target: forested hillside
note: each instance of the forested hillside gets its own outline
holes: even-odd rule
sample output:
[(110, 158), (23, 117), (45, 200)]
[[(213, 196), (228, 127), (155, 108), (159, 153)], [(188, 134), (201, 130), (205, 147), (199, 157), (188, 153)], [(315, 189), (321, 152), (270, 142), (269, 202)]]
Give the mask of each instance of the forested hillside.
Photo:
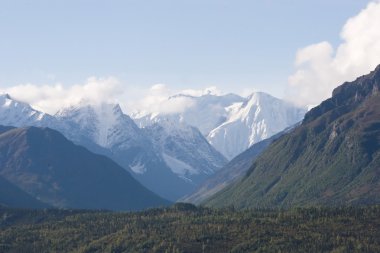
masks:
[(102, 211), (44, 210), (0, 209), (0, 252), (154, 252), (213, 252), (217, 253), (226, 252), (380, 252), (380, 207), (376, 206), (361, 208), (312, 208), (283, 211), (267, 210), (257, 210), (235, 211), (231, 209), (225, 209), (221, 210), (197, 207), (189, 204), (178, 204), (173, 207), (161, 209), (151, 209), (143, 212), (127, 213), (117, 213)]

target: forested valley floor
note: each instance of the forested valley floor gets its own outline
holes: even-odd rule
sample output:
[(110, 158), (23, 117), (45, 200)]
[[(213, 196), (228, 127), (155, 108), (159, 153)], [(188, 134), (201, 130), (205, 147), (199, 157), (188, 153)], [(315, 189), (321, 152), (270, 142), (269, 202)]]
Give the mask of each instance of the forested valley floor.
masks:
[(120, 212), (48, 209), (42, 210), (32, 210), (0, 208), (0, 252), (160, 252), (307, 252), (380, 252), (380, 206), (332, 208), (300, 208), (289, 210), (249, 210), (237, 211), (232, 208), (222, 209), (214, 209), (198, 207), (188, 204), (177, 204), (170, 208), (152, 209), (140, 212)]

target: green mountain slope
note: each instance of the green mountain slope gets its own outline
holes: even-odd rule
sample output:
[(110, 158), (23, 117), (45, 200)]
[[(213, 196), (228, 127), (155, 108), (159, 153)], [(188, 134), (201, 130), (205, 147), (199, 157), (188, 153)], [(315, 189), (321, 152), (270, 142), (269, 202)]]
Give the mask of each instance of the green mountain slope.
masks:
[(274, 142), (266, 150), (253, 164), (247, 176), (241, 181), (214, 195), (206, 204), (219, 207), (233, 205), (239, 208), (256, 207), (289, 207), (294, 206), (364, 204), (380, 203), (380, 65), (375, 71), (352, 82), (345, 83), (334, 90), (332, 97), (307, 113), (302, 124), (293, 131)]
[(243, 178), (249, 169), (255, 159), (275, 140), (284, 134), (289, 130), (285, 130), (269, 138), (259, 142), (255, 144), (251, 147), (237, 156), (222, 168), (214, 174), (210, 176), (210, 178), (206, 180), (191, 194), (181, 199), (181, 201), (186, 202), (197, 204), (201, 203), (214, 194), (223, 189), (234, 182), (239, 180)]
[(170, 203), (152, 193), (135, 180), (129, 173), (107, 157), (94, 154), (82, 147), (74, 144), (57, 131), (47, 128), (26, 127), (28, 128), (14, 128), (0, 133), (0, 175), (9, 182), (35, 198), (56, 207), (71, 208), (129, 210), (138, 210), (150, 207), (166, 205)]

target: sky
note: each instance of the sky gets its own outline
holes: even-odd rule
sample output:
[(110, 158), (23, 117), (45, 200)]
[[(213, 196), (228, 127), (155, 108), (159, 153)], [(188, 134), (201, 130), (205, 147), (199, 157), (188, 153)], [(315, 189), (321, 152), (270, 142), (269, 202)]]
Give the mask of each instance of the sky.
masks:
[(63, 105), (87, 97), (94, 100), (105, 99), (117, 100), (124, 105), (125, 110), (130, 111), (149, 104), (147, 98), (157, 96), (158, 100), (150, 99), (155, 103), (164, 97), (185, 90), (192, 94), (202, 94), (209, 91), (219, 94), (231, 92), (247, 96), (251, 91), (263, 91), (302, 105), (316, 104), (328, 97), (332, 89), (342, 82), (367, 73), (380, 62), (380, 2), (364, 0), (321, 0), (315, 1), (293, 0), (137, 0), (112, 1), (82, 0), (0, 0), (0, 91), (30, 103), (39, 109), (52, 113)]

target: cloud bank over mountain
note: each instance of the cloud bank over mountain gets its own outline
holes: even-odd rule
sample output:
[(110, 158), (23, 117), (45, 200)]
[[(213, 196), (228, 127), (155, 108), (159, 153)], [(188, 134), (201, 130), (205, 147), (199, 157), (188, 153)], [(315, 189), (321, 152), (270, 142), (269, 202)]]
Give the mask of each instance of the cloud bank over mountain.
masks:
[(83, 100), (87, 100), (93, 102), (114, 102), (119, 97), (121, 97), (124, 91), (122, 86), (116, 78), (112, 77), (103, 78), (91, 77), (86, 80), (84, 84), (77, 84), (70, 86), (65, 86), (59, 83), (51, 85), (22, 84), (5, 88), (0, 88), (0, 93), (7, 93), (17, 100), (31, 104), (35, 108), (47, 113), (53, 114), (63, 107), (76, 104)]
[(182, 112), (193, 105), (193, 102), (190, 98), (184, 97), (173, 99), (167, 99), (177, 94), (182, 94), (192, 96), (201, 96), (207, 94), (219, 95), (223, 93), (214, 86), (203, 89), (189, 89), (181, 90), (169, 88), (166, 84), (155, 84), (148, 89), (144, 89), (136, 86), (123, 84), (114, 76), (102, 78), (96, 77), (89, 77), (83, 84), (76, 84), (69, 86), (58, 83), (51, 85), (40, 85), (28, 83), (4, 88), (0, 88), (0, 93), (7, 93), (16, 99), (30, 104), (37, 109), (50, 114), (54, 114), (61, 108), (76, 104), (84, 100), (91, 104), (108, 103), (119, 103), (127, 114), (136, 111), (148, 113), (158, 113), (169, 114)]
[(296, 70), (294, 74), (289, 77), (290, 90), (288, 96), (300, 104), (307, 105), (314, 105), (329, 97), (334, 88), (346, 81), (352, 81), (358, 76), (367, 74), (379, 64), (380, 60), (380, 1), (376, 0), (371, 2), (358, 14), (347, 21), (343, 27), (340, 34), (342, 41), (336, 48), (330, 43), (325, 41), (307, 46), (301, 49), (297, 52), (295, 62)]
[[(216, 95), (222, 95), (223, 93), (218, 89), (214, 86), (208, 87), (204, 89), (193, 89), (177, 90), (169, 88), (166, 84), (156, 84), (141, 94), (141, 98), (137, 101), (133, 101), (134, 104), (130, 103), (126, 106), (137, 112), (140, 114), (171, 114), (180, 113), (193, 106), (194, 106), (194, 102), (191, 96), (198, 97), (209, 94)], [(186, 96), (177, 96), (178, 94), (184, 95)], [(172, 99), (172, 95), (177, 97), (173, 98)]]

